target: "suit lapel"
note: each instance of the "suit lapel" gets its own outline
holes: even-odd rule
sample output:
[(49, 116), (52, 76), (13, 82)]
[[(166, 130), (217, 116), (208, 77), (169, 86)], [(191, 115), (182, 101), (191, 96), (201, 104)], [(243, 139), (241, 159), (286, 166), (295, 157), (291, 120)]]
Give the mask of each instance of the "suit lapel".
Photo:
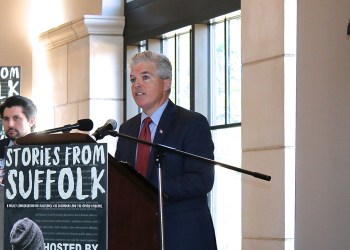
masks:
[[(140, 126), (141, 120), (141, 114), (138, 114), (137, 117), (134, 118), (138, 120), (138, 122), (132, 122), (130, 123), (131, 125), (128, 132), (129, 135), (135, 138), (138, 138)], [(136, 152), (137, 146), (137, 142), (135, 141), (130, 141), (128, 145), (130, 145), (130, 152)], [(130, 164), (133, 166), (135, 166), (135, 156), (133, 156), (133, 154), (130, 155), (134, 157), (131, 157), (129, 160)]]
[[(169, 102), (162, 115), (158, 124), (153, 143), (158, 144), (162, 144), (163, 139), (167, 134), (167, 133), (171, 132), (171, 127), (175, 119), (176, 105), (169, 100)], [(149, 163), (150, 169), (148, 170), (148, 174), (154, 171), (157, 166), (155, 163), (155, 153), (154, 155), (155, 150), (156, 149), (152, 148), (150, 156), (150, 165)]]
[(141, 114), (142, 113), (138, 114), (136, 118), (137, 120), (138, 121), (134, 123), (130, 123), (132, 124), (132, 127), (130, 129), (130, 135), (134, 137), (138, 138), (141, 122)]
[(153, 142), (156, 143), (160, 143), (162, 142), (162, 138), (168, 133), (173, 123), (175, 118), (174, 114), (176, 110), (176, 105), (172, 102), (169, 99), (169, 102), (162, 115), (159, 122)]

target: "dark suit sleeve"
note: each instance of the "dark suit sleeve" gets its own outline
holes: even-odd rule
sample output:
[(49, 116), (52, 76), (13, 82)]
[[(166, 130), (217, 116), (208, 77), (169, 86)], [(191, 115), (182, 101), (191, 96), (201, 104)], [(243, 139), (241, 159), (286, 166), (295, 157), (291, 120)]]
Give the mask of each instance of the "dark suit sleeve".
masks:
[[(163, 163), (163, 190), (167, 197), (169, 202), (181, 200), (192, 199), (198, 197), (204, 198), (211, 190), (214, 182), (214, 165), (173, 153), (166, 153)], [(197, 113), (186, 111), (176, 115), (174, 119), (170, 130), (163, 140), (164, 145), (168, 145), (180, 150), (214, 160), (213, 152), (214, 148), (208, 122), (205, 117)], [(151, 182), (157, 187), (157, 178), (152, 178)]]

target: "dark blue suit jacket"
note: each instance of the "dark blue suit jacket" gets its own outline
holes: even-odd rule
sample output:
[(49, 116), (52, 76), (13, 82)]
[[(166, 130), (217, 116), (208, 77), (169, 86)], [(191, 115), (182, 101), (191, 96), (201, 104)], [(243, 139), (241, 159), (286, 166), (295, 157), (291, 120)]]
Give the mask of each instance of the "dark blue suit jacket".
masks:
[[(163, 161), (162, 175), (163, 179), (163, 191), (167, 198), (164, 203), (164, 242), (166, 250), (209, 250), (216, 249), (216, 242), (214, 229), (210, 213), (208, 206), (207, 195), (211, 190), (214, 182), (214, 165), (173, 153), (167, 152)], [(169, 102), (160, 119), (153, 142), (164, 145), (207, 158), (214, 159), (214, 145), (211, 138), (211, 134), (207, 120), (203, 115), (182, 108), (169, 101)], [(116, 160), (128, 162), (133, 168), (135, 165), (136, 143), (119, 137), (117, 147), (116, 155)], [(141, 113), (120, 125), (120, 133), (129, 135), (137, 138), (139, 133), (141, 118)], [(158, 185), (157, 167), (152, 149), (150, 157), (147, 178), (156, 188)]]

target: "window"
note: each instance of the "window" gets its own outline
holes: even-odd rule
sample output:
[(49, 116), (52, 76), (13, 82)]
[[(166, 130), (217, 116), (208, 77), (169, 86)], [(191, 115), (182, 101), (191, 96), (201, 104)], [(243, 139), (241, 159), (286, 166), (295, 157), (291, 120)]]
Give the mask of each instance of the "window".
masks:
[(210, 54), (212, 63), (210, 73), (211, 71), (211, 121), (213, 126), (218, 125), (224, 125), (237, 123), (241, 123), (241, 69), (240, 22), (240, 15), (236, 13), (233, 14), (213, 19), (210, 26), (211, 34), (210, 38), (211, 38)]
[(190, 101), (190, 74), (191, 76), (190, 67), (190, 50), (191, 32), (191, 28), (192, 27), (188, 26), (183, 28), (163, 35), (162, 43), (162, 47), (163, 53), (167, 55), (173, 66), (173, 75), (172, 88), (170, 98), (172, 101), (178, 105), (191, 110)]
[[(241, 167), (241, 48), (240, 44), (241, 38), (240, 12), (236, 12), (231, 14), (219, 17), (210, 21), (210, 56), (211, 60), (210, 71), (210, 122), (212, 126), (212, 133), (215, 146), (215, 157), (216, 161), (225, 163), (237, 167)], [(216, 230), (218, 245), (220, 249), (241, 249), (241, 175), (231, 170), (216, 166), (216, 179), (212, 193), (211, 206)]]

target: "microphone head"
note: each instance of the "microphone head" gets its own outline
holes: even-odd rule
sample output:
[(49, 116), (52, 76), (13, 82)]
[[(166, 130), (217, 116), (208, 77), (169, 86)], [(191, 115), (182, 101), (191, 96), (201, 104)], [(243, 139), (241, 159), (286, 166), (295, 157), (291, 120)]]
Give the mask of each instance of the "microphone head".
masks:
[(109, 130), (115, 130), (117, 127), (117, 123), (116, 121), (112, 119), (109, 119), (107, 120), (105, 126), (106, 124), (106, 129)]
[(109, 130), (115, 130), (117, 127), (117, 122), (115, 121), (116, 120), (110, 119), (106, 121), (106, 122), (103, 126), (98, 128), (92, 135), (95, 139), (95, 140), (99, 140), (104, 138), (107, 135), (109, 135)]
[(90, 119), (81, 119), (77, 122), (79, 126), (77, 129), (83, 131), (91, 131), (93, 127), (93, 121)]

